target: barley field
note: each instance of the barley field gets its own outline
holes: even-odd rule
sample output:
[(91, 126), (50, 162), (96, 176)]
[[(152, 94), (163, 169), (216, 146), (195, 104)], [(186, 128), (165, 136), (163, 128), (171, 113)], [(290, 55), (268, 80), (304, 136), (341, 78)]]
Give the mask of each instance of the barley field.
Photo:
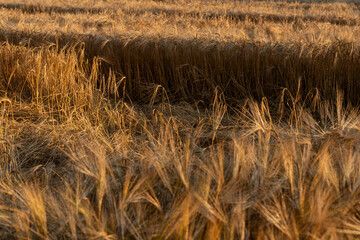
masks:
[(360, 3), (356, 0), (340, 1), (303, 0), (299, 1), (174, 0), (0, 0), (0, 239), (281, 239), (360, 239)]

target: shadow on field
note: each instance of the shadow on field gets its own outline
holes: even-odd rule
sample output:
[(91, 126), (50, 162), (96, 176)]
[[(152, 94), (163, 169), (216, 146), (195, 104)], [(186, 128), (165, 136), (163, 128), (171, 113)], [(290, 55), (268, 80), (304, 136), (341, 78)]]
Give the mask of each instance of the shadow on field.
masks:
[(3, 8), (11, 10), (20, 10), (25, 13), (31, 14), (42, 13), (46, 13), (51, 14), (53, 13), (64, 14), (68, 13), (72, 14), (83, 13), (87, 13), (91, 14), (100, 13), (105, 11), (108, 9), (98, 8), (86, 8), (74, 7), (68, 8), (56, 6), (43, 6), (39, 5), (23, 4), (18, 4), (12, 3), (14, 4), (0, 4), (0, 9)]

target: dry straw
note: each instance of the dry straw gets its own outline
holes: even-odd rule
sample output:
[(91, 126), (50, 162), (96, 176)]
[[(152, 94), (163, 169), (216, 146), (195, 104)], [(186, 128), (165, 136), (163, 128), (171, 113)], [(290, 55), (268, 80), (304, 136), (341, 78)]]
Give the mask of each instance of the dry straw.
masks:
[[(238, 41), (206, 38), (190, 39), (178, 37), (121, 35), (116, 38), (87, 35), (30, 33), (26, 31), (13, 31), (2, 28), (0, 38), (3, 42), (0, 49), (0, 238), (12, 239), (357, 239), (360, 234), (359, 220), (360, 178), (360, 116), (357, 108), (350, 106), (358, 103), (360, 60), (358, 44), (344, 41), (302, 43)], [(269, 24), (267, 31), (271, 35), (275, 31)]]

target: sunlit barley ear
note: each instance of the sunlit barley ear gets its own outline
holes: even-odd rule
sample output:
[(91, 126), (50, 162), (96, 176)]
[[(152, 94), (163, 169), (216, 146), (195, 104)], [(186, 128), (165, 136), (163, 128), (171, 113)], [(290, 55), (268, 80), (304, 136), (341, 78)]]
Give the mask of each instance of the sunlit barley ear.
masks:
[[(17, 191), (16, 195), (15, 195), (25, 208), (24, 210), (27, 212), (29, 220), (29, 228), (28, 230), (30, 235), (35, 235), (32, 237), (38, 237), (42, 239), (47, 239), (48, 237), (47, 221), (46, 210), (45, 197), (37, 185), (29, 185), (25, 184)], [(27, 229), (19, 229), (26, 234)]]

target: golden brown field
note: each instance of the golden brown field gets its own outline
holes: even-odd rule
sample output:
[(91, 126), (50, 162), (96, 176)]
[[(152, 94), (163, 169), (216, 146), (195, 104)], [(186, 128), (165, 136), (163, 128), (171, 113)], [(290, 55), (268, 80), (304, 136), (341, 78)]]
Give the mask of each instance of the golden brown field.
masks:
[(360, 45), (360, 5), (355, 1), (330, 2), (312, 1), (195, 1), (65, 0), (0, 0), (0, 239), (358, 239), (360, 235)]

